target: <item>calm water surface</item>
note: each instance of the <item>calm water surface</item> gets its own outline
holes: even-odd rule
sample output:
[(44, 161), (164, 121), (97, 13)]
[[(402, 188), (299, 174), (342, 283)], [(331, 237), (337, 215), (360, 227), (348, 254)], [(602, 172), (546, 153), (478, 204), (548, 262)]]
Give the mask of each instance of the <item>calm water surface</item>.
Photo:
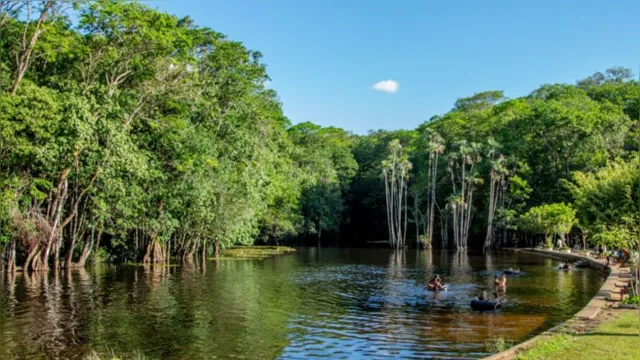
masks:
[[(29, 277), (18, 273), (13, 280), (4, 278), (0, 283), (0, 358), (82, 358), (93, 349), (103, 353), (107, 348), (117, 353), (142, 353), (146, 358), (189, 359), (279, 359), (341, 358), (364, 359), (409, 358), (478, 358), (486, 356), (485, 340), (502, 336), (519, 342), (564, 321), (584, 306), (597, 291), (602, 280), (597, 272), (586, 268), (567, 272), (552, 269), (560, 262), (535, 255), (504, 253), (489, 255), (436, 251), (432, 253), (409, 251), (395, 254), (383, 249), (323, 249), (307, 248), (293, 254), (262, 260), (225, 261), (151, 269), (137, 266), (101, 267), (49, 276)], [(509, 267), (522, 268), (524, 275), (509, 278), (505, 309), (490, 313), (473, 312), (468, 305), (471, 298), (491, 286), (495, 272)], [(425, 290), (426, 280), (437, 272), (450, 287), (447, 293), (434, 294)]]

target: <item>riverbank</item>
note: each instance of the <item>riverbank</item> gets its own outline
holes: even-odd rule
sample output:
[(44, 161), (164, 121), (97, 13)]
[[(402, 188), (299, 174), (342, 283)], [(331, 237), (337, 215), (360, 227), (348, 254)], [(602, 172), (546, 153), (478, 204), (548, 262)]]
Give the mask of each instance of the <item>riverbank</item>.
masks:
[[(593, 268), (601, 272), (605, 279), (599, 291), (584, 308), (567, 321), (529, 340), (498, 354), (485, 358), (485, 360), (534, 359), (575, 359), (578, 353), (582, 359), (591, 359), (616, 358), (620, 359), (633, 358), (639, 358), (633, 352), (632, 347), (637, 347), (638, 335), (637, 311), (635, 327), (630, 325), (634, 320), (626, 315), (618, 320), (615, 312), (624, 310), (607, 310), (606, 314), (601, 311), (610, 308), (610, 299), (620, 298), (618, 281), (629, 278), (628, 268), (621, 268), (617, 266), (608, 266), (602, 261), (578, 254), (538, 249), (511, 249), (515, 251), (534, 253), (565, 261), (585, 261)], [(591, 346), (593, 341), (608, 342), (609, 345), (601, 347)], [(568, 355), (567, 348), (577, 352), (572, 355)], [(613, 353), (602, 353), (607, 351), (613, 351)]]
[[(291, 253), (296, 251), (295, 248), (284, 246), (242, 246), (238, 247), (234, 247), (226, 249), (220, 251), (220, 257), (216, 260), (235, 260), (258, 259), (264, 259), (269, 257)], [(210, 259), (216, 259), (215, 257)]]
[(532, 348), (517, 354), (514, 358), (518, 360), (536, 360), (540, 359), (569, 360), (636, 359), (640, 359), (640, 338), (638, 334), (639, 325), (638, 314), (637, 310), (604, 310), (586, 330), (574, 325), (570, 326), (564, 331), (549, 337), (535, 344)]

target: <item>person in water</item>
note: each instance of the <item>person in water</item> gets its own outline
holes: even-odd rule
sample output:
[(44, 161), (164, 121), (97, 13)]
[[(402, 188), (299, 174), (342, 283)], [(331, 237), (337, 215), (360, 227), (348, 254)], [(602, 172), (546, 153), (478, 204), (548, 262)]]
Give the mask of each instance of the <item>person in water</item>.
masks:
[(428, 284), (428, 288), (431, 290), (439, 290), (443, 288), (440, 277), (437, 274), (435, 277), (430, 280)]
[(500, 278), (497, 274), (494, 278), (494, 286), (497, 288), (505, 288), (506, 286), (506, 276), (503, 272), (500, 276)]
[(570, 269), (570, 265), (567, 263), (562, 263), (560, 267), (561, 269), (566, 270)]

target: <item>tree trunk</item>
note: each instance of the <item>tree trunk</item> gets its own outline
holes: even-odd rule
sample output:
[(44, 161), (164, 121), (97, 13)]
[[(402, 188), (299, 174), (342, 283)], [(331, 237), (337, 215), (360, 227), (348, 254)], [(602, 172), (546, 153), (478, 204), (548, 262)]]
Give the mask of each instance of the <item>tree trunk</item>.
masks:
[(29, 269), (33, 259), (38, 251), (39, 249), (39, 245), (35, 245), (30, 251), (27, 256), (27, 257), (23, 266), (23, 271), (25, 271), (25, 272)]
[(77, 263), (76, 266), (80, 267), (84, 267), (88, 258), (90, 255), (94, 247), (98, 250), (100, 239), (102, 235), (103, 229), (101, 228), (98, 232), (97, 237), (94, 237), (95, 227), (92, 227), (91, 236), (89, 240), (85, 242), (84, 247), (83, 245), (83, 250)]
[(492, 169), (490, 177), (490, 183), (489, 206), (489, 212), (488, 217), (487, 232), (483, 248), (483, 251), (487, 251), (494, 246), (493, 231), (493, 221), (496, 209), (497, 203), (497, 198), (496, 189), (498, 180), (493, 170)]
[(145, 255), (142, 262), (146, 264), (151, 263), (160, 263), (164, 262), (164, 257), (163, 250), (161, 244), (157, 241), (153, 235), (149, 241)]
[(153, 244), (154, 241), (153, 240), (149, 240), (144, 257), (143, 258), (143, 263), (145, 264), (150, 263), (151, 259)]
[(43, 248), (41, 252), (40, 265), (38, 269), (39, 270), (45, 271), (49, 269), (49, 255), (53, 244), (53, 240), (50, 240), (48, 244)]
[[(71, 221), (70, 232), (71, 237), (70, 242), (65, 258), (65, 268), (69, 269), (72, 265), (72, 260), (73, 254), (77, 240), (78, 231), (79, 229), (81, 220), (79, 220), (77, 216), (74, 216)], [(59, 242), (62, 243), (62, 241)]]
[(395, 206), (396, 201), (395, 196), (396, 191), (395, 178), (395, 173), (393, 170), (395, 167), (395, 161), (392, 166), (393, 166), (392, 170), (390, 184), (390, 199), (391, 205), (390, 203), (391, 215), (391, 231), (393, 242), (393, 248), (397, 248), (397, 240), (398, 236), (395, 227), (396, 220), (396, 215), (395, 211), (396, 205)]
[(413, 212), (412, 210), (415, 225), (416, 239), (416, 249), (419, 249), (420, 241), (419, 242), (420, 218), (421, 216), (419, 212), (419, 199), (417, 193), (417, 191), (412, 191), (412, 196), (414, 201), (413, 208)]
[[(26, 42), (26, 35), (28, 24), (25, 24), (22, 46), (23, 48), (20, 55), (17, 59), (17, 63), (16, 74), (12, 89), (11, 95), (15, 96), (22, 80), (28, 68), (33, 50), (38, 39), (43, 30), (42, 27), (47, 14), (54, 4), (54, 0), (47, 0), (43, 7), (39, 18), (36, 24), (34, 31), (28, 44)], [(28, 23), (31, 19), (27, 18), (26, 22)], [(30, 4), (26, 5), (30, 7)]]
[(197, 238), (191, 245), (189, 248), (188, 253), (184, 256), (183, 261), (184, 262), (188, 262), (190, 263), (193, 259), (195, 254), (198, 247), (199, 242), (199, 238)]
[(12, 240), (9, 245), (7, 249), (7, 260), (6, 267), (7, 273), (11, 273), (15, 271), (15, 240)]
[(31, 263), (30, 270), (32, 271), (36, 271), (40, 270), (41, 266), (41, 259), (40, 257), (42, 250), (39, 246), (37, 250), (30, 261)]
[(163, 263), (165, 262), (164, 257), (164, 251), (161, 244), (157, 241), (154, 241), (154, 256), (153, 261), (156, 263)]
[(408, 220), (407, 211), (408, 204), (407, 195), (408, 189), (406, 183), (404, 183), (404, 189), (405, 187), (404, 194), (404, 221), (403, 238), (402, 243), (404, 249), (407, 233), (407, 218)]
[(438, 159), (438, 155), (436, 152), (434, 156), (433, 164), (431, 164), (431, 155), (430, 158), (430, 168), (431, 176), (430, 174), (431, 184), (430, 205), (429, 211), (428, 218), (428, 229), (427, 240), (430, 248), (432, 247), (433, 239), (433, 231), (435, 210), (436, 194), (437, 169)]
[[(60, 177), (56, 190), (56, 197), (53, 203), (55, 205), (52, 207), (53, 215), (53, 223), (51, 227), (51, 232), (44, 247), (41, 250), (41, 258), (34, 263), (33, 270), (40, 270), (44, 271), (49, 269), (49, 264), (48, 264), (51, 248), (60, 237), (58, 233), (58, 228), (60, 224), (63, 207), (67, 193), (68, 185), (67, 179), (71, 169), (67, 168), (62, 171)], [(77, 158), (77, 151), (74, 156)]]
[(83, 249), (77, 263), (76, 262), (75, 266), (80, 267), (84, 267), (89, 256), (91, 252), (93, 240), (92, 239), (86, 241), (83, 247)]
[(214, 241), (214, 256), (216, 259), (219, 258), (220, 253), (219, 250), (219, 241), (220, 240), (216, 239)]
[(391, 227), (391, 214), (390, 203), (391, 205), (390, 197), (389, 184), (388, 177), (386, 171), (382, 174), (384, 174), (385, 189), (386, 209), (387, 220), (389, 237), (390, 246), (393, 246), (394, 240), (393, 242), (393, 237)]
[(62, 243), (61, 238), (59, 238), (54, 244), (54, 258), (53, 263), (54, 269), (56, 269), (60, 266), (60, 262), (59, 259), (61, 243)]

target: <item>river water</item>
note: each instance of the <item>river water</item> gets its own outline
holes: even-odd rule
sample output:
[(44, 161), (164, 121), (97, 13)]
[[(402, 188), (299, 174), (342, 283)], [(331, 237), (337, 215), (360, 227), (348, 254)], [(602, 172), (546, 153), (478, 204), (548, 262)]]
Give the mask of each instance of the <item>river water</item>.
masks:
[[(308, 359), (479, 358), (487, 355), (486, 340), (501, 337), (520, 342), (565, 320), (582, 308), (597, 291), (603, 279), (595, 270), (555, 271), (558, 261), (531, 254), (505, 252), (494, 254), (410, 251), (395, 253), (382, 249), (302, 248), (295, 253), (263, 260), (233, 260), (151, 269), (139, 266), (103, 266), (36, 277), (19, 273), (12, 279), (4, 277), (0, 284), (0, 358), (82, 358), (91, 352), (142, 355), (148, 359)], [(523, 275), (509, 278), (503, 310), (487, 313), (470, 310), (470, 298), (492, 286), (494, 273), (510, 267), (523, 269)], [(450, 287), (448, 292), (436, 294), (425, 290), (426, 281), (437, 272)]]

